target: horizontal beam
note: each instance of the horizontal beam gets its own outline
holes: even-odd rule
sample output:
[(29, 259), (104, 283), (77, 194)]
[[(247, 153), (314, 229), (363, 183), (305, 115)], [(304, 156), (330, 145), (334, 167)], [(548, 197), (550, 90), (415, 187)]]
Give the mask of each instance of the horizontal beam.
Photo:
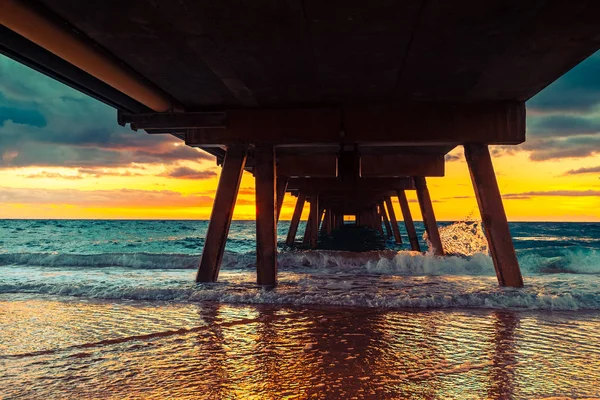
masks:
[(278, 174), (290, 177), (337, 177), (337, 157), (334, 155), (317, 154), (309, 156), (284, 154), (276, 156), (278, 160), (277, 169)]
[(407, 190), (414, 189), (414, 181), (410, 178), (360, 178), (355, 181), (342, 182), (335, 178), (289, 178), (287, 191), (301, 191), (310, 194), (322, 192), (347, 191), (349, 195), (364, 191), (384, 191), (396, 189), (403, 189)]
[(361, 177), (389, 177), (412, 176), (435, 176), (440, 177), (444, 176), (445, 168), (445, 163), (444, 154), (414, 154), (405, 153), (401, 154), (373, 155), (361, 155), (360, 159), (361, 161), (360, 171)]
[(373, 107), (348, 107), (344, 109), (257, 109), (227, 110), (226, 129), (188, 129), (185, 143), (193, 146), (238, 143), (269, 143), (279, 146), (348, 144), (432, 146), (437, 145), (455, 145), (467, 143), (506, 144), (519, 144), (525, 140), (525, 103), (513, 102), (491, 102), (487, 103), (412, 103)]
[(225, 128), (226, 122), (226, 112), (191, 112), (169, 113), (149, 113), (131, 114), (122, 112), (118, 112), (118, 123), (123, 126), (126, 124), (131, 124), (132, 129), (144, 129), (157, 130), (174, 129), (197, 128)]

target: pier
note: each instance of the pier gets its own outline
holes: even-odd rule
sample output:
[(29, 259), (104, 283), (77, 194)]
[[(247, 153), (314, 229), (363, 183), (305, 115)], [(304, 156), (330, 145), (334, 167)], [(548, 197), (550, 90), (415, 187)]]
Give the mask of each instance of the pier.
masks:
[[(213, 283), (217, 280), (243, 171), (254, 174), (256, 198), (257, 282), (262, 285), (277, 284), (277, 224), (285, 195), (296, 196), (296, 205), (285, 244), (293, 247), (302, 235), (303, 246), (317, 249), (319, 238), (331, 236), (351, 217), (357, 226), (375, 230), (382, 237), (408, 243), (413, 251), (421, 251), (405, 191), (415, 191), (433, 255), (445, 256), (426, 179), (445, 175), (445, 154), (462, 145), (499, 284), (514, 287), (524, 286), (490, 155), (489, 145), (518, 145), (525, 141), (526, 101), (600, 47), (599, 2), (594, 0), (525, 2), (521, 0), (460, 1), (293, 1), (211, 2), (152, 0), (86, 2), (78, 0), (0, 0), (0, 52), (116, 108), (118, 124), (151, 134), (170, 134), (215, 156), (222, 169), (196, 281)], [(305, 232), (297, 231), (305, 203), (311, 208)], [(401, 237), (398, 224), (404, 223), (409, 236)], [(399, 204), (401, 216), (394, 213), (394, 202)]]

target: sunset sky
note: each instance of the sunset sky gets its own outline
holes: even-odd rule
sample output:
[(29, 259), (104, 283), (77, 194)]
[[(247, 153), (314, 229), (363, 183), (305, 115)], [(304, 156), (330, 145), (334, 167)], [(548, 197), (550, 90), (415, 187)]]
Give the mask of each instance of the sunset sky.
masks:
[[(184, 145), (182, 141), (167, 135), (149, 135), (118, 126), (114, 109), (20, 64), (0, 55), (0, 218), (52, 218), (205, 219), (209, 217), (220, 171), (212, 156)], [(528, 102), (527, 141), (519, 146), (492, 148), (497, 176), (509, 221), (600, 221), (600, 51), (579, 65)], [(458, 147), (447, 156), (446, 177), (428, 179), (437, 220), (458, 220), (479, 215), (462, 149)], [(235, 212), (234, 219), (254, 219), (254, 183), (251, 175), (245, 172)], [(287, 197), (282, 213), (283, 220), (291, 217), (295, 198)], [(421, 220), (414, 193), (408, 191), (414, 218)]]

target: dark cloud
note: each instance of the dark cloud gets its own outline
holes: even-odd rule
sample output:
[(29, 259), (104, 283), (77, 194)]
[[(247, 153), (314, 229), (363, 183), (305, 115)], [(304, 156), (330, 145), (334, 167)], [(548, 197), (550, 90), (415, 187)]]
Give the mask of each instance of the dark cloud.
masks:
[(507, 199), (524, 198), (540, 196), (563, 197), (591, 197), (600, 196), (600, 190), (554, 190), (552, 191), (533, 191), (521, 193), (512, 193), (503, 195), (502, 197)]
[[(11, 79), (0, 79), (0, 167), (29, 166), (67, 166), (71, 167), (104, 166), (128, 166), (134, 163), (172, 164), (181, 160), (197, 161), (215, 159), (204, 152), (182, 145), (182, 141), (169, 135), (150, 135), (118, 126), (114, 109), (11, 60), (0, 56), (0, 76), (10, 76)], [(9, 153), (11, 157), (2, 157)]]
[(448, 162), (460, 161), (464, 158), (458, 155), (450, 154), (446, 154), (445, 157), (445, 161)]
[(539, 94), (530, 100), (527, 104), (529, 111), (548, 113), (549, 112), (572, 112), (581, 113), (590, 112), (600, 104), (600, 52), (597, 52), (546, 88)]
[(551, 116), (531, 117), (527, 132), (530, 137), (557, 137), (555, 136), (565, 137), (578, 135), (597, 134), (600, 130), (600, 119), (589, 117), (574, 115), (549, 115)]
[(186, 167), (178, 167), (162, 175), (165, 176), (182, 179), (194, 179), (198, 180), (207, 179), (211, 178), (217, 175), (215, 171), (209, 170), (196, 170), (192, 168)]
[(544, 161), (553, 159), (589, 157), (600, 153), (600, 135), (588, 135), (584, 136), (564, 137), (545, 139), (532, 139), (519, 146), (523, 150), (530, 151), (530, 159), (534, 161)]
[(46, 121), (44, 117), (38, 110), (34, 109), (27, 109), (5, 106), (0, 106), (0, 126), (4, 125), (5, 121), (12, 121), (16, 123), (29, 125), (37, 127), (43, 127), (46, 125)]
[(600, 173), (600, 166), (596, 166), (596, 167), (583, 168), (575, 169), (567, 171), (564, 175), (570, 175), (583, 174), (596, 173)]

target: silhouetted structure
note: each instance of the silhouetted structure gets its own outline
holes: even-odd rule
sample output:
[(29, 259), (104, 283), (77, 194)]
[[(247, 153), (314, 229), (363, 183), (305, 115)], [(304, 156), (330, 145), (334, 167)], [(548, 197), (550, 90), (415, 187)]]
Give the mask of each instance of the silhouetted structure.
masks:
[(0, 6), (0, 52), (117, 108), (119, 123), (154, 134), (169, 133), (216, 156), (223, 168), (197, 280), (209, 283), (217, 278), (242, 172), (247, 169), (256, 177), (258, 283), (275, 285), (277, 274), (276, 225), (285, 191), (299, 196), (287, 241), (293, 244), (304, 201), (312, 206), (305, 240), (314, 248), (317, 244), (321, 216), (326, 215), (326, 233), (341, 225), (344, 215), (355, 215), (358, 224), (382, 231), (381, 218), (386, 215), (396, 242), (401, 241), (390, 199), (398, 196), (412, 249), (420, 250), (404, 191), (416, 190), (427, 232), (436, 254), (444, 254), (425, 177), (444, 175), (444, 155), (463, 144), (500, 285), (522, 286), (522, 280), (487, 145), (517, 145), (525, 140), (525, 101), (600, 47), (599, 1), (568, 1), (476, 0), (342, 1), (326, 2), (311, 0), (281, 2), (260, 0), (250, 2), (141, 0), (89, 2), (77, 0), (1, 1)]

